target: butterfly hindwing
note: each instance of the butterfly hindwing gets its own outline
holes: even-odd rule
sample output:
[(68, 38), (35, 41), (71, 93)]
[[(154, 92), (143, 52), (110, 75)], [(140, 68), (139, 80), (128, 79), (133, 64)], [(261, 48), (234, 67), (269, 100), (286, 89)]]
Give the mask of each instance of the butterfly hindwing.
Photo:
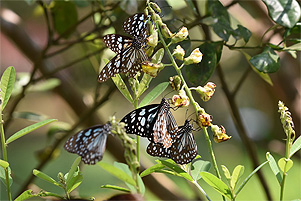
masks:
[(111, 123), (106, 123), (108, 124), (101, 125), (97, 125), (83, 130), (74, 135), (67, 140), (64, 146), (64, 147), (68, 152), (75, 153), (82, 157), (82, 161), (87, 164), (94, 164), (102, 159), (106, 144), (107, 136), (110, 132), (111, 128)]

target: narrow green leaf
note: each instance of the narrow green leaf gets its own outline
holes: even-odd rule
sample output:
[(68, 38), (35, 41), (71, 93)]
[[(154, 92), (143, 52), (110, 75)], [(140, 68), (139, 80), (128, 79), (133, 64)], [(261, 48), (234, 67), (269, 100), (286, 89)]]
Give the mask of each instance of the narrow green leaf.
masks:
[(256, 174), (256, 172), (262, 168), (262, 167), (268, 163), (270, 162), (268, 161), (266, 161), (263, 163), (254, 170), (242, 183), (238, 188), (235, 194), (236, 195), (240, 194), (239, 193), (242, 189), (247, 183), (254, 174)]
[(266, 153), (266, 157), (269, 163), (269, 165), (272, 171), (276, 177), (280, 185), (282, 181), (282, 176), (277, 164), (273, 156), (268, 152)]
[(143, 94), (146, 89), (148, 89), (149, 85), (150, 81), (151, 83), (152, 78), (151, 76), (145, 73), (144, 74), (141, 80), (138, 88), (137, 97), (139, 97)]
[(158, 163), (150, 167), (143, 171), (140, 175), (142, 177), (144, 177), (152, 173), (158, 171), (156, 170), (160, 170), (164, 168), (165, 166), (160, 163)]
[(289, 158), (291, 158), (295, 153), (301, 149), (301, 136), (299, 136), (295, 141), (291, 147), (290, 152)]
[[(3, 111), (10, 97), (14, 86), (15, 80), (15, 71), (14, 67), (10, 66), (4, 72), (1, 78), (1, 84), (0, 82), (1, 88), (0, 96), (2, 103), (2, 111)], [(1, 106), (1, 101), (0, 104)]]
[(11, 186), (13, 182), (13, 180), (11, 176), (11, 171), (10, 167), (6, 167), (8, 168), (0, 168), (0, 178), (4, 185), (7, 186), (6, 183), (6, 178), (5, 171), (8, 171), (9, 179), (9, 185)]
[(223, 195), (229, 198), (229, 199), (233, 199), (233, 196), (230, 189), (229, 188), (226, 184), (214, 175), (210, 173), (206, 172), (200, 172), (200, 174), (203, 180), (212, 187), (218, 192)]
[(33, 172), (34, 175), (44, 180), (53, 184), (57, 186), (62, 187), (62, 185), (56, 181), (51, 177), (44, 173), (38, 170), (34, 169)]
[(116, 86), (119, 90), (129, 102), (133, 103), (133, 99), (126, 85), (123, 80), (119, 74), (116, 74), (114, 78), (113, 76), (112, 79)]
[(55, 1), (53, 8), (52, 6), (51, 8), (53, 20), (54, 28), (57, 32), (59, 35), (64, 34), (63, 38), (67, 38), (75, 31), (76, 27), (77, 26), (73, 26), (77, 23), (78, 18), (77, 11), (76, 7), (74, 3), (70, 1)]
[(223, 165), (221, 165), (223, 171), (226, 178), (229, 180), (231, 179), (231, 175), (227, 167)]
[(17, 201), (21, 201), (34, 197), (38, 197), (38, 195), (37, 194), (33, 194), (33, 190), (27, 190), (25, 191), (14, 200)]
[(72, 178), (73, 177), (78, 175), (76, 174), (75, 176), (75, 172), (78, 170), (78, 166), (81, 160), (81, 157), (77, 157), (73, 163), (68, 173), (68, 175), (66, 181), (67, 187), (69, 182)]
[(114, 176), (125, 182), (126, 182), (134, 186), (136, 185), (135, 182), (128, 174), (116, 167), (107, 163), (101, 162), (102, 163), (98, 163), (98, 165)]
[(199, 172), (204, 171), (209, 171), (210, 167), (211, 167), (211, 163), (208, 161), (200, 160), (202, 159), (198, 158), (194, 160), (191, 164), (191, 174), (192, 178), (196, 181), (200, 179), (202, 177), (199, 174)]
[(67, 193), (69, 193), (74, 190), (74, 189), (80, 185), (83, 179), (83, 176), (81, 172), (78, 172), (77, 176), (72, 177), (67, 184)]
[(24, 112), (14, 112), (13, 115), (14, 118), (20, 118), (28, 120), (37, 122), (42, 121), (47, 119), (47, 116), (45, 115), (41, 115), (36, 113), (30, 112), (26, 112), (26, 111)]
[(55, 78), (52, 78), (48, 79), (42, 82), (37, 83), (39, 84), (32, 85), (32, 86), (28, 88), (28, 92), (42, 92), (51, 90), (55, 88), (61, 84), (61, 81), (59, 79)]
[(230, 184), (232, 189), (235, 189), (236, 184), (242, 175), (243, 175), (244, 171), (244, 166), (240, 165), (238, 165), (238, 167), (237, 165), (233, 171), (231, 178)]
[(288, 172), (289, 170), (293, 165), (293, 161), (290, 159), (282, 158), (278, 160), (278, 165), (282, 172)]
[(221, 56), (223, 44), (222, 40), (217, 42), (206, 42), (201, 45), (198, 47), (203, 54), (203, 57), (201, 62), (197, 64), (191, 64), (185, 67), (186, 76), (191, 83), (198, 86), (200, 85), (204, 85), (210, 78), (214, 72), (217, 65)]
[(280, 67), (280, 59), (279, 57), (271, 47), (268, 46), (264, 48), (263, 52), (253, 57), (249, 60), (250, 62), (258, 71), (266, 73), (273, 73), (278, 71)]
[(34, 124), (22, 129), (22, 130), (19, 131), (14, 134), (8, 139), (7, 138), (6, 144), (8, 144), (25, 135), (43, 126), (58, 120), (54, 119), (47, 119), (49, 120), (45, 120)]
[(191, 176), (176, 164), (171, 162), (169, 159), (167, 160), (159, 160), (160, 162), (161, 163), (173, 171), (177, 173), (187, 180), (192, 182), (193, 180)]
[(251, 56), (245, 52), (244, 51), (240, 51), (245, 57), (247, 61), (251, 67), (253, 71), (259, 75), (262, 79), (272, 86), (273, 86), (272, 80), (271, 80), (270, 76), (266, 73), (258, 71), (252, 64), (253, 63), (250, 63)]
[(6, 161), (0, 159), (0, 166), (4, 168), (5, 168), (9, 167), (9, 163)]
[(162, 61), (164, 54), (164, 48), (159, 49), (157, 52), (156, 52), (152, 58), (152, 63), (160, 63)]
[(142, 179), (139, 175), (137, 175), (138, 185), (140, 190), (140, 194), (143, 195), (145, 194), (145, 187), (144, 183)]
[(101, 188), (106, 188), (110, 189), (117, 190), (124, 192), (130, 193), (131, 191), (130, 190), (119, 186), (112, 185), (106, 184), (108, 185), (102, 185)]
[(139, 108), (147, 105), (160, 95), (160, 94), (164, 92), (164, 90), (168, 87), (169, 83), (170, 82), (164, 82), (159, 84), (152, 90), (152, 91), (148, 93), (140, 103), (139, 106)]
[(282, 26), (291, 28), (299, 21), (301, 13), (300, 7), (297, 1), (295, 0), (263, 0), (268, 9), (270, 17), (278, 24), (282, 25)]

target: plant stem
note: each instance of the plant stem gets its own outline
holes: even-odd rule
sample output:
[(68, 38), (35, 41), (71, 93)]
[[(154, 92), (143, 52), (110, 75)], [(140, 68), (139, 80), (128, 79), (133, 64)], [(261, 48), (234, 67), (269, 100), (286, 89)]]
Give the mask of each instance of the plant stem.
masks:
[[(157, 23), (156, 24), (160, 40), (172, 63), (174, 67), (182, 82), (187, 95), (189, 98), (194, 107), (197, 114), (199, 113), (197, 112), (201, 109), (197, 102), (194, 99), (192, 95), (191, 91), (188, 86), (182, 74), (181, 69), (183, 66), (182, 64), (179, 68), (173, 57), (167, 46), (161, 33), (159, 27)], [(213, 164), (217, 175), (221, 180), (221, 178), (217, 165), (214, 154), (209, 136), (206, 128), (203, 128), (204, 134), (205, 132), (206, 139), (211, 157)], [(225, 200), (225, 198), (223, 195), (223, 200)]]
[[(4, 161), (8, 162), (7, 157), (7, 153), (5, 139), (3, 123), (2, 114), (2, 106), (0, 106), (0, 110), (1, 112), (0, 116), (1, 132), (1, 139), (2, 147), (3, 157)], [(10, 201), (12, 200), (11, 195), (10, 185), (9, 180), (9, 169), (7, 169), (10, 167), (8, 167), (6, 168), (5, 169), (6, 185), (8, 196), (8, 200)]]
[(202, 192), (209, 201), (211, 201), (211, 200), (206, 193), (202, 188), (197, 182), (198, 181), (193, 180), (192, 183)]

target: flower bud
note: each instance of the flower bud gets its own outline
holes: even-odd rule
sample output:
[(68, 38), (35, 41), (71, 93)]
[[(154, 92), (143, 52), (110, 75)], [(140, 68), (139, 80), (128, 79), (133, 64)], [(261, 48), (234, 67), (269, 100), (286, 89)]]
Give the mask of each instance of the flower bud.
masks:
[(184, 59), (184, 64), (187, 65), (194, 63), (198, 63), (201, 62), (203, 54), (200, 52), (199, 48), (196, 48), (190, 55), (190, 56)]
[(225, 128), (221, 125), (220, 127), (216, 125), (212, 125), (211, 128), (211, 129), (213, 133), (213, 137), (215, 142), (218, 143), (226, 141), (230, 139), (231, 137), (232, 136), (228, 136), (226, 133), (226, 132)]
[(184, 90), (180, 90), (179, 93), (179, 95), (174, 95), (172, 98), (172, 104), (176, 106), (177, 107), (185, 107), (189, 106), (189, 99), (186, 95), (185, 91)]
[(176, 76), (170, 77), (169, 80), (171, 86), (174, 90), (178, 91), (180, 89), (181, 85), (181, 80), (179, 76), (177, 74)]
[(185, 53), (184, 49), (179, 45), (177, 45), (176, 49), (173, 50), (173, 54), (172, 55), (179, 60), (181, 60), (182, 61), (184, 57)]
[(204, 111), (198, 111), (198, 117), (197, 122), (200, 127), (206, 127), (211, 126), (212, 120), (212, 116), (208, 114), (203, 112)]
[(165, 38), (169, 38), (173, 37), (173, 35), (171, 31), (169, 29), (165, 23), (161, 23), (161, 25), (159, 22), (160, 28), (161, 26), (161, 31), (163, 35)]
[(152, 8), (153, 9), (156, 11), (158, 12), (156, 13), (161, 13), (161, 9), (156, 3), (150, 2), (150, 5)]
[(152, 34), (153, 35), (150, 35), (147, 39), (147, 44), (152, 47), (156, 47), (158, 42), (158, 34), (157, 30), (154, 30)]
[(177, 33), (172, 37), (171, 42), (173, 43), (177, 43), (182, 41), (186, 39), (188, 35), (188, 31), (186, 27), (182, 27), (178, 32), (179, 33)]
[(162, 63), (156, 64), (153, 63), (149, 61), (146, 61), (142, 62), (142, 70), (147, 74), (148, 74), (153, 77), (156, 77), (157, 75), (163, 68), (164, 67)]
[(208, 82), (204, 87), (199, 86), (196, 88), (192, 88), (194, 89), (200, 94), (201, 98), (204, 102), (208, 101), (214, 94), (216, 85), (212, 82)]

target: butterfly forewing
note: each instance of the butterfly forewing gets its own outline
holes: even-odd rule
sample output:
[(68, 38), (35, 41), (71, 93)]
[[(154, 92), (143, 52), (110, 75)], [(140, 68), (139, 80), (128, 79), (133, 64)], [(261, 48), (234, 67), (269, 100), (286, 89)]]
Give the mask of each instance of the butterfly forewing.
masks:
[(128, 47), (132, 44), (132, 39), (130, 37), (124, 36), (117, 34), (108, 34), (103, 37), (103, 40), (107, 47), (109, 48), (117, 54), (121, 53), (122, 52)]
[(147, 36), (147, 21), (146, 16), (142, 13), (137, 13), (139, 14), (135, 14), (127, 19), (124, 23), (123, 26), (124, 31), (129, 34), (135, 38), (141, 37), (145, 39)]
[(111, 125), (112, 124), (109, 123), (102, 125), (97, 125), (83, 130), (74, 135), (67, 140), (64, 146), (64, 147), (68, 152), (75, 153), (82, 157), (82, 161), (87, 164), (94, 164), (102, 159), (106, 144), (107, 136), (107, 135), (111, 133)]

